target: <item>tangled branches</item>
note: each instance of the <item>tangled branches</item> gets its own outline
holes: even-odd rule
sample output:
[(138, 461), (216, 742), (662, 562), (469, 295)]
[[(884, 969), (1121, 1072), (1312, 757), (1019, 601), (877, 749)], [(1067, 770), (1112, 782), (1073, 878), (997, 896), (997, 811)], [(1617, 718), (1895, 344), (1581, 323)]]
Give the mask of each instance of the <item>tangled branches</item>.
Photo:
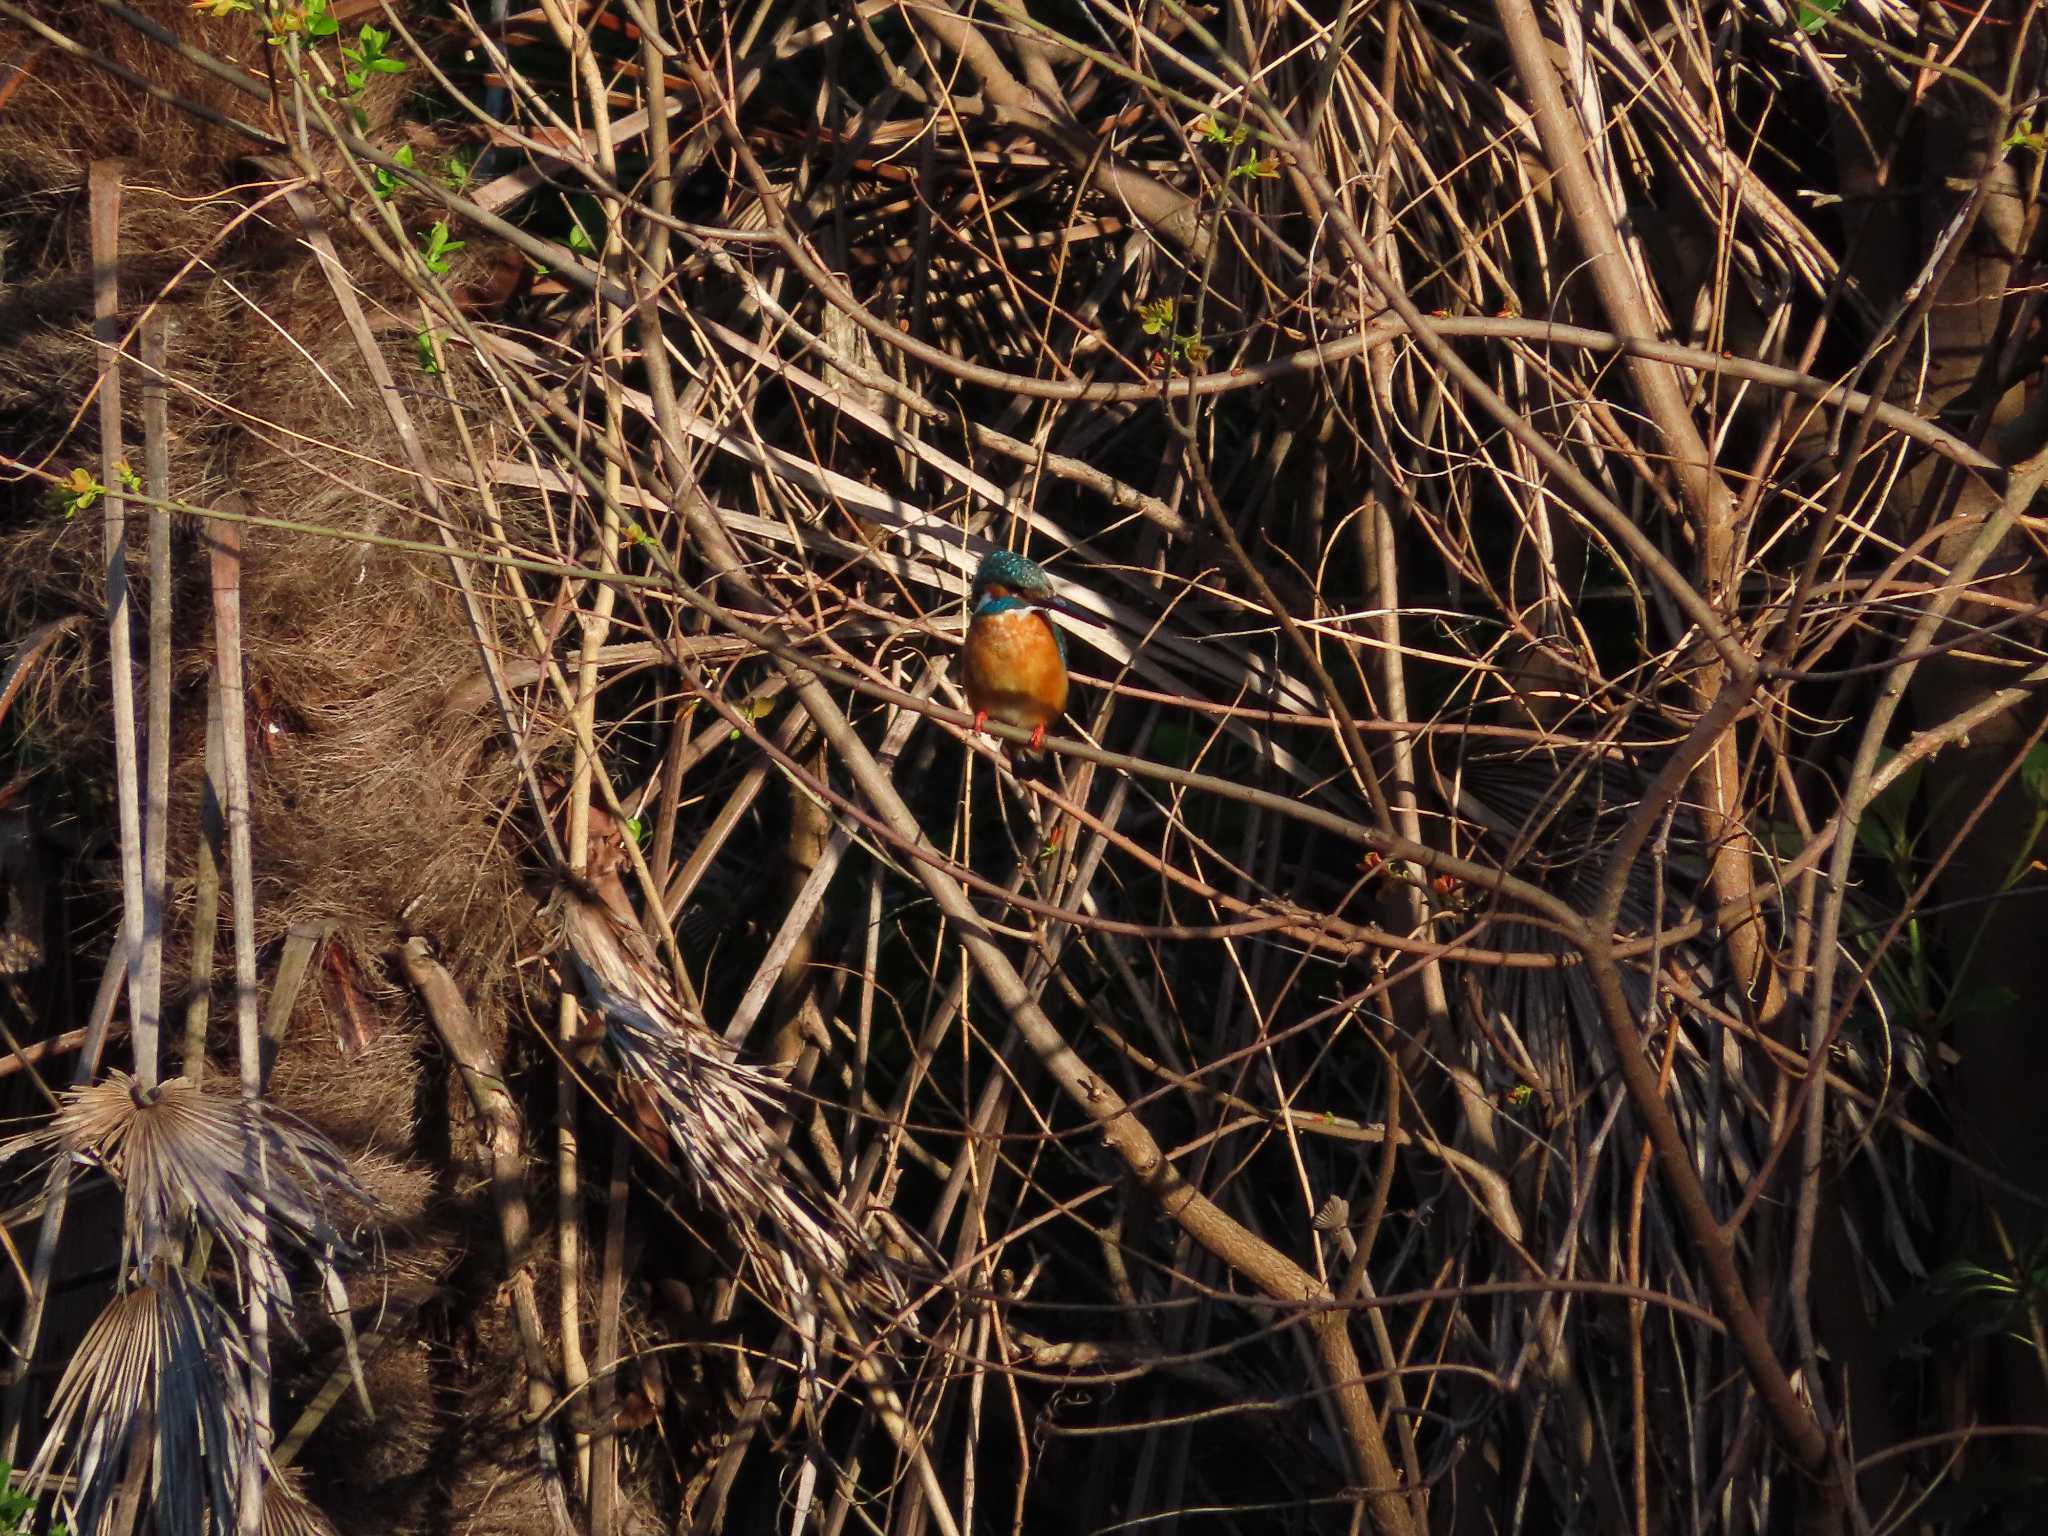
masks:
[[(1953, 1262), (2009, 1278), (1998, 1331), (2041, 1339), (2027, 1263), (2048, 1147), (1999, 1094), (2041, 1054), (2018, 1030), (2044, 810), (2037, 491), (2047, 439), (2022, 382), (2037, 360), (2039, 18), (2029, 5), (1419, 6), (893, 4), (541, 5), (507, 19), (388, 6), (373, 25), (266, 5), (167, 30), (109, 7), (180, 60), (177, 93), (274, 178), (244, 213), (305, 244), (372, 381), (377, 436), (275, 431), (338, 483), (378, 486), (370, 518), (259, 512), (251, 535), (339, 539), (411, 570), (441, 559), (477, 657), (444, 697), (494, 765), (509, 842), (475, 855), (563, 887), (568, 944), (618, 1072), (593, 1096), (576, 997), (497, 977), (535, 1011), (536, 1081), (553, 1081), (556, 1335), (528, 1361), (579, 1404), (563, 1465), (606, 1536), (636, 1498), (702, 1530), (770, 1522), (785, 1485), (759, 1455), (783, 1356), (741, 1366), (716, 1427), (664, 1413), (645, 1363), (747, 1312), (737, 1289), (644, 1254), (638, 1222), (691, 1224), (795, 1326), (805, 1434), (788, 1442), (798, 1525), (882, 1503), (895, 1529), (1101, 1528), (1212, 1508), (1255, 1530), (1279, 1507), (1303, 1527), (1765, 1531), (1800, 1517), (1883, 1528), (1956, 1473), (1945, 1454), (1979, 1420), (2028, 1426), (2048, 1398), (2048, 1351), (1984, 1346), (1996, 1388), (1960, 1418), (1928, 1332), (1892, 1359), (1878, 1327), (1959, 1304)], [(1025, 551), (1081, 610), (1056, 774), (1025, 782), (972, 729), (958, 686), (965, 577), (999, 547)], [(805, 1301), (861, 1258), (902, 1285), (866, 1312)], [(584, 1247), (596, 1135), (615, 1138), (597, 1254)], [(636, 1301), (635, 1277), (692, 1294), (680, 1321)], [(38, 13), (6, 8), (50, 48), (85, 47)], [(695, 1193), (661, 1177), (673, 1144)]]

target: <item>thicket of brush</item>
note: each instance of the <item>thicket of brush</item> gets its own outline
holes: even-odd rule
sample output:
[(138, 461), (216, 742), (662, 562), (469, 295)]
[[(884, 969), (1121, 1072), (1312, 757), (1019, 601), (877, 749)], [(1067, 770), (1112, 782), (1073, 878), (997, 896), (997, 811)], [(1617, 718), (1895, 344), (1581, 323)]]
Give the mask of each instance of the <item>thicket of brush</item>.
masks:
[[(439, 0), (0, 1), (0, 605), (13, 646), (0, 687), (10, 1338), (0, 1452), (43, 1519), (90, 1531), (1167, 1530), (1776, 1532), (2025, 1530), (2048, 1482), (2040, 943), (2048, 774), (2040, 614), (2042, 18), (2024, 3), (1438, 4), (607, 3), (477, 12)], [(995, 546), (1026, 551), (1076, 605), (1073, 702), (1035, 775), (971, 729), (958, 684), (966, 575)]]

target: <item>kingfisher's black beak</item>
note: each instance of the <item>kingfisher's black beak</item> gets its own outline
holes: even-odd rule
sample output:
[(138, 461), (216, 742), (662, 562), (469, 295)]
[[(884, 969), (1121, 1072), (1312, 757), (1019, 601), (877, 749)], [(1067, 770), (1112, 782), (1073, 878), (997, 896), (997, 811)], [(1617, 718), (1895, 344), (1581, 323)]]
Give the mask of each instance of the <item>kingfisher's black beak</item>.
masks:
[(1054, 592), (1041, 599), (1034, 599), (1037, 605), (1052, 610), (1079, 621), (1107, 628), (1107, 621)]

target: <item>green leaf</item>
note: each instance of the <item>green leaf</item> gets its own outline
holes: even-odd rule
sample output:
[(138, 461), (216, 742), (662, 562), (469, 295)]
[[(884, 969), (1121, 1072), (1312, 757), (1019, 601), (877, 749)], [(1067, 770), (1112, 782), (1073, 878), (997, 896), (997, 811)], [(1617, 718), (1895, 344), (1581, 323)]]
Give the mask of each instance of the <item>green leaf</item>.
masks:
[(450, 255), (464, 248), (465, 242), (451, 238), (448, 223), (444, 220), (436, 222), (422, 237), (421, 257), (428, 270), (438, 275), (446, 275), (451, 269)]
[(1766, 820), (1753, 825), (1752, 831), (1764, 848), (1781, 858), (1789, 859), (1797, 854), (1805, 845), (1805, 837), (1793, 823)]
[[(1924, 759), (1911, 764), (1891, 785), (1867, 804), (1858, 825), (1857, 842), (1888, 863), (1896, 865), (1909, 856), (1913, 841), (1910, 824), (1911, 812), (1920, 788), (1924, 769)], [(1880, 760), (1880, 767), (1894, 755), (1888, 752)]]
[(1171, 765), (1185, 766), (1193, 762), (1198, 745), (1198, 739), (1194, 728), (1183, 724), (1171, 723), (1157, 726), (1153, 731), (1145, 753), (1152, 760)]
[(1981, 1017), (1995, 1018), (2013, 1011), (2019, 1003), (2019, 994), (2011, 988), (1998, 985), (1984, 985), (1957, 994), (1950, 999), (1947, 1011), (1951, 1017)]
[(0, 1532), (14, 1532), (20, 1529), (25, 1517), (33, 1512), (36, 1501), (19, 1490), (11, 1482), (12, 1466), (0, 1461)]
[[(380, 201), (386, 199), (407, 184), (402, 177), (380, 166), (373, 166), (372, 171), (375, 187), (375, 194)], [(414, 166), (414, 152), (410, 143), (401, 146), (392, 157), (397, 165), (409, 170)]]
[(54, 484), (46, 494), (46, 500), (69, 520), (94, 505), (105, 491), (88, 470), (81, 467)]
[(1810, 36), (1819, 33), (1827, 24), (1829, 19), (1841, 11), (1845, 0), (1800, 0), (1797, 16), (1797, 25), (1802, 32)]
[(2048, 742), (2040, 742), (2029, 749), (2019, 769), (2019, 778), (2025, 790), (2038, 806), (2048, 806)]

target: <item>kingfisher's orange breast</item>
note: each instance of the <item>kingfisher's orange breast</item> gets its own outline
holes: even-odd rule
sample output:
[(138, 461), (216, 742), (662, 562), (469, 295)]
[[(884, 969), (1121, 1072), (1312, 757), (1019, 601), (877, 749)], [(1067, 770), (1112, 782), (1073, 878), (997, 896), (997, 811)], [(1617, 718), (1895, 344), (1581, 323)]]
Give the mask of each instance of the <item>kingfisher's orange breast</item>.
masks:
[(1020, 729), (1034, 730), (1055, 720), (1066, 708), (1069, 684), (1065, 665), (1049, 619), (1032, 609), (1015, 609), (977, 617), (969, 627), (964, 658), (964, 686), (974, 709)]

